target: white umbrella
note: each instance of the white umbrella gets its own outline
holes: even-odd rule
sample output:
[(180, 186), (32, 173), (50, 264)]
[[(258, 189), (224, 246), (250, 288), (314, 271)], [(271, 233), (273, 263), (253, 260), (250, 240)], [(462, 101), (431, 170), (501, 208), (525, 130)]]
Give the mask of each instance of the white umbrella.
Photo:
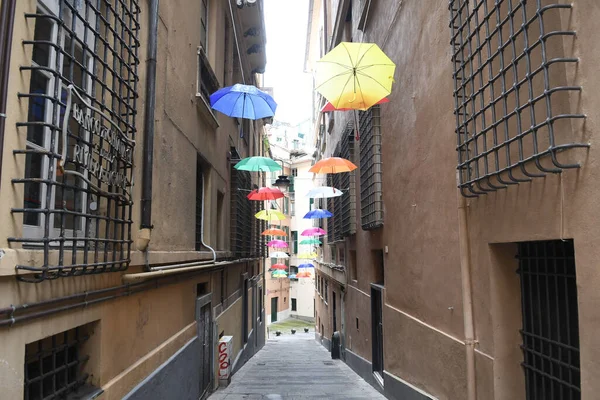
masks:
[(338, 197), (343, 195), (342, 191), (333, 187), (325, 186), (317, 187), (309, 191), (306, 197), (313, 198), (325, 198)]
[(285, 259), (289, 258), (288, 254), (284, 252), (278, 251), (276, 252), (274, 252), (269, 255), (270, 258), (281, 258)]

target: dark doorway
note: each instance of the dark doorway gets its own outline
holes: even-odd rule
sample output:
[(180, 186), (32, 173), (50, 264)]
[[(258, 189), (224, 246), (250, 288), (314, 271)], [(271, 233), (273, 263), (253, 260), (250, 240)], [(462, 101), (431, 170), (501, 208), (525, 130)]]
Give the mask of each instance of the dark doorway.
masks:
[(242, 296), (242, 302), (243, 300), (242, 307), (242, 332), (243, 342), (246, 343), (248, 339), (248, 303), (249, 305), (248, 298), (248, 279), (246, 278), (246, 274), (243, 275)]
[(383, 348), (383, 329), (382, 312), (383, 300), (382, 291), (383, 287), (379, 285), (371, 284), (371, 304), (372, 326), (372, 358), (373, 362), (372, 367), (374, 373), (381, 383), (383, 382), (384, 357)]
[(336, 293), (334, 290), (332, 293), (332, 301), (333, 321), (333, 332), (336, 332), (337, 330), (337, 318), (336, 299)]
[(275, 322), (277, 321), (277, 317), (278, 309), (277, 311), (278, 301), (278, 297), (272, 297), (271, 300), (271, 323)]
[(197, 298), (196, 316), (198, 337), (201, 352), (200, 356), (201, 360), (200, 383), (200, 399), (203, 399), (209, 393), (211, 386), (212, 345), (212, 323), (211, 302), (210, 304), (211, 295), (210, 294)]

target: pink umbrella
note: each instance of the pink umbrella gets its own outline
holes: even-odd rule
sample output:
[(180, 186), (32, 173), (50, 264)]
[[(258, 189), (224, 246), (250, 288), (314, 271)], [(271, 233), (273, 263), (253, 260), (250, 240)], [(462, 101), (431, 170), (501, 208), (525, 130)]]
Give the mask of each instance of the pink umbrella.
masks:
[(303, 236), (316, 236), (325, 235), (326, 233), (326, 231), (320, 228), (316, 227), (314, 228), (310, 228), (305, 230), (300, 234)]
[(272, 240), (267, 243), (267, 244), (269, 247), (280, 248), (287, 248), (288, 246), (287, 242), (286, 242), (282, 240)]

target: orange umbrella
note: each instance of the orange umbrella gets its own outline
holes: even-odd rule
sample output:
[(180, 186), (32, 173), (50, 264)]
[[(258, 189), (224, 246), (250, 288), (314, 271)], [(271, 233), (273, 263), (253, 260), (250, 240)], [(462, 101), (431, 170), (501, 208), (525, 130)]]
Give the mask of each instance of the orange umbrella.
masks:
[(262, 235), (284, 236), (288, 236), (287, 235), (284, 230), (274, 228), (270, 228), (262, 232)]
[(310, 272), (306, 271), (301, 271), (296, 274), (296, 278), (310, 278), (311, 276)]
[(358, 167), (348, 160), (338, 157), (330, 157), (321, 160), (314, 164), (308, 171), (319, 174), (328, 173), (335, 173), (348, 172), (352, 171)]

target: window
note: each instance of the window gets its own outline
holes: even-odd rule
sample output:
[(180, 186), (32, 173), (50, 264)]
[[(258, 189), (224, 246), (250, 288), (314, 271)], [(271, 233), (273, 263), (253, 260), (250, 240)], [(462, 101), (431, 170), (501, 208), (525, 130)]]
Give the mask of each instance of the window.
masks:
[(208, 0), (200, 0), (200, 44), (206, 52), (207, 50), (208, 26)]
[(368, 110), (359, 112), (360, 150), (360, 171), (361, 225), (364, 230), (375, 229), (383, 225), (382, 171), (380, 116), (380, 106), (377, 105), (372, 107)]
[(328, 281), (329, 280), (325, 279), (324, 294), (324, 299), (327, 304), (328, 301)]
[(263, 202), (255, 201), (249, 201), (246, 197), (247, 193), (252, 189), (252, 182), (250, 172), (238, 170), (232, 167), (240, 160), (232, 158), (230, 169), (230, 188), (231, 206), (230, 211), (231, 219), (230, 238), (231, 250), (236, 257), (247, 257), (254, 253), (265, 249), (265, 245), (260, 248), (262, 243), (260, 238), (264, 238), (259, 231), (254, 224), (265, 225), (265, 221), (254, 218), (255, 213), (259, 211), (263, 206)]
[(580, 359), (577, 293), (575, 259), (573, 241), (557, 241), (524, 242), (518, 245), (519, 274), (521, 283), (522, 331), (523, 370), (525, 374), (526, 399), (581, 399), (580, 378)]
[(373, 279), (373, 283), (383, 286), (385, 285), (384, 264), (384, 254), (383, 250), (379, 249), (380, 250), (372, 250), (373, 264), (373, 273), (374, 275)]
[(289, 199), (288, 197), (284, 197), (283, 200), (283, 213), (287, 215), (289, 214)]
[(297, 311), (297, 299), (295, 298), (291, 298), (291, 311)]
[(354, 250), (349, 250), (349, 261), (348, 259), (350, 274), (350, 279), (356, 281), (358, 280), (357, 271), (357, 262), (356, 251)]
[(292, 252), (293, 254), (297, 254), (298, 252), (298, 231), (292, 231), (292, 238), (291, 236), (292, 244)]
[(576, 119), (583, 119), (586, 115), (574, 113), (570, 108), (571, 98), (580, 96), (581, 87), (571, 84), (568, 77), (575, 73), (579, 59), (572, 55), (572, 46), (563, 44), (576, 32), (565, 29), (560, 20), (569, 17), (570, 2), (513, 0), (509, 2), (477, 0), (451, 0), (449, 5), (454, 86), (454, 95), (458, 159), (459, 186), (464, 196), (473, 197), (551, 173), (560, 173), (562, 169), (579, 167), (578, 163), (569, 163), (559, 160), (566, 149), (589, 147), (571, 135)]
[(298, 176), (298, 172), (297, 168), (291, 168), (291, 176), (296, 177)]
[[(56, 249), (61, 265), (47, 265), (43, 268), (22, 266), (31, 271), (40, 271), (36, 276), (18, 279), (38, 282), (45, 279), (71, 275), (76, 270), (81, 274), (125, 270), (129, 264), (131, 215), (131, 195), (136, 106), (137, 85), (139, 9), (134, 1), (115, 9), (93, 0), (39, 0), (37, 12), (24, 15), (33, 28), (33, 37), (22, 42), (33, 51), (31, 64), (21, 66), (20, 70), (30, 72), (29, 92), (17, 94), (20, 99), (26, 99), (29, 105), (27, 121), (17, 123), (17, 127), (26, 131), (26, 148), (14, 152), (24, 158), (24, 176), (13, 179), (13, 183), (24, 185), (23, 208), (11, 211), (23, 214), (23, 238), (11, 238), (10, 242), (22, 242), (26, 246), (43, 246), (45, 253)], [(78, 259), (86, 259), (86, 265), (76, 264)], [(71, 251), (74, 257), (66, 257), (64, 251)], [(114, 24), (119, 18), (118, 37)]]
[(102, 392), (87, 382), (89, 377), (90, 352), (86, 351), (86, 342), (93, 333), (94, 322), (83, 326), (77, 327), (26, 345), (25, 352), (24, 400), (29, 400), (63, 398), (72, 393), (76, 393), (79, 398), (91, 398)]
[(204, 192), (204, 174), (202, 166), (200, 161), (200, 157), (198, 154), (197, 158), (196, 173), (196, 202), (195, 225), (195, 251), (202, 251), (202, 236), (203, 214)]

